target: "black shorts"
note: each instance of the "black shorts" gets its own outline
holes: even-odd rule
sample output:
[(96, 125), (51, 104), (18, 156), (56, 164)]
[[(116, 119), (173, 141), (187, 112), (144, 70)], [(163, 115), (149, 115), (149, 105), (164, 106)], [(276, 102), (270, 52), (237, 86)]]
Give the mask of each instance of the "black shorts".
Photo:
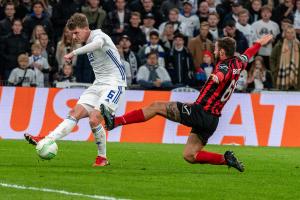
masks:
[(207, 145), (206, 144), (208, 140), (212, 135), (215, 131), (217, 127), (219, 121), (219, 117), (211, 114), (203, 110), (202, 106), (201, 105), (193, 104), (184, 104), (180, 102), (177, 102), (177, 106), (179, 110), (181, 119), (180, 123), (187, 126), (192, 127), (192, 128), (191, 132), (197, 134), (200, 140), (202, 141), (203, 145)]

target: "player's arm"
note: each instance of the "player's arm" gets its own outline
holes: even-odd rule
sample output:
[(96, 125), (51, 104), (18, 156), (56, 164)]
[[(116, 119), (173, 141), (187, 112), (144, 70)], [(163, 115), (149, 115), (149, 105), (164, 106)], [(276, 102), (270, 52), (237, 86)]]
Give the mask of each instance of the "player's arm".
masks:
[(239, 57), (244, 63), (248, 63), (251, 58), (259, 51), (260, 47), (265, 45), (271, 41), (273, 37), (273, 35), (272, 34), (268, 34), (261, 37), (261, 38), (256, 40), (253, 45), (249, 48), (241, 55)]
[(104, 43), (104, 42), (103, 38), (98, 37), (98, 38), (93, 40), (92, 42), (85, 45), (79, 48), (72, 51), (73, 54), (76, 55), (86, 54), (86, 53), (94, 51), (98, 49), (102, 48), (102, 47)]
[(74, 50), (70, 53), (64, 56), (64, 59), (68, 62), (70, 62), (72, 58), (76, 55), (87, 54), (85, 53), (91, 52), (103, 47), (104, 42), (103, 38), (99, 37), (96, 37), (92, 42), (85, 45), (79, 48)]

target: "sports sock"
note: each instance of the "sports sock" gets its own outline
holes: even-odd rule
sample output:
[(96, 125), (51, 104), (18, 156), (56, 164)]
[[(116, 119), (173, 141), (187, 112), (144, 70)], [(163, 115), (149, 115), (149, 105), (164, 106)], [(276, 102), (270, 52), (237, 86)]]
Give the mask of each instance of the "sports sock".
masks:
[(95, 142), (97, 146), (98, 150), (98, 156), (105, 157), (106, 159), (106, 133), (102, 125), (100, 123), (99, 125), (93, 128), (92, 129), (93, 134), (95, 139)]
[(68, 116), (64, 121), (59, 124), (47, 137), (55, 141), (56, 140), (60, 139), (64, 137), (70, 133), (76, 125), (78, 121), (73, 117), (72, 116)]
[(225, 158), (224, 160), (224, 155), (211, 152), (202, 151), (198, 151), (195, 156), (195, 159), (197, 163), (204, 164), (222, 165), (225, 165), (226, 163)]
[(123, 125), (128, 124), (142, 122), (146, 121), (143, 113), (142, 109), (138, 109), (140, 110), (134, 110), (122, 116), (116, 117), (114, 122), (115, 124), (115, 126)]

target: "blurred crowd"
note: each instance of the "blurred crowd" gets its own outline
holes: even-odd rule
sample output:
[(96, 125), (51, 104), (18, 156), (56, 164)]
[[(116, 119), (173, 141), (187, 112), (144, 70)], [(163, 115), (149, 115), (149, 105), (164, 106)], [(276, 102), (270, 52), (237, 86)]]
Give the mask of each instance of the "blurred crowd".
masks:
[(76, 12), (84, 13), (88, 17), (90, 29), (101, 29), (111, 37), (119, 51), (126, 70), (127, 83), (129, 87), (147, 89), (167, 89), (188, 86), (200, 89), (214, 69), (216, 60), (213, 54), (214, 44), (218, 38), (226, 36), (234, 38), (237, 43), (236, 55), (243, 53), (257, 39), (263, 35), (271, 33), (274, 37), (273, 41), (261, 48), (259, 52), (251, 61), (246, 70), (242, 71), (237, 86), (237, 92), (248, 92), (266, 90), (300, 90), (299, 58), (300, 48), (299, 40), (300, 36), (300, 0), (181, 0), (37, 0), (0, 0), (0, 75), (1, 85), (41, 87), (54, 87), (59, 82), (69, 82), (92, 83), (94, 79), (93, 72), (86, 55), (80, 55), (74, 58), (71, 63), (65, 63), (63, 56), (84, 44), (75, 44), (69, 31), (65, 26), (69, 17)]

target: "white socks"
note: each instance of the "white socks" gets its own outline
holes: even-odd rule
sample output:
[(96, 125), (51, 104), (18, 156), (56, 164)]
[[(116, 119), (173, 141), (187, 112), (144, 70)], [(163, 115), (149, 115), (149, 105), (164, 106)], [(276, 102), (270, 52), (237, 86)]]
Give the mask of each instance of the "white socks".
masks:
[(100, 123), (98, 126), (93, 128), (92, 126), (91, 128), (94, 135), (95, 141), (97, 145), (98, 151), (98, 156), (105, 157), (106, 159), (106, 133), (102, 125)]
[(58, 140), (64, 137), (70, 133), (76, 125), (78, 121), (73, 117), (72, 116), (68, 116), (67, 118), (56, 127), (54, 131), (53, 131), (47, 136), (46, 137), (51, 139), (55, 141), (56, 140)]

